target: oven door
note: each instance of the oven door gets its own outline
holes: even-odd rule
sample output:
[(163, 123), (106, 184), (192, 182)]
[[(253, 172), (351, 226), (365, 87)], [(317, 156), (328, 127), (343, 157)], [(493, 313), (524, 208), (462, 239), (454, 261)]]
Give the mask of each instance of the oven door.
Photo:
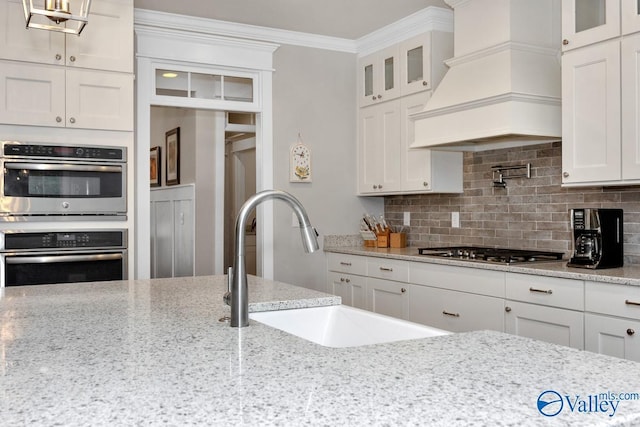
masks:
[(75, 251), (62, 254), (58, 252), (26, 253), (6, 253), (0, 255), (1, 263), (3, 268), (2, 281), (2, 286), (34, 285), (43, 284), (68, 283), (95, 281), (124, 280), (127, 276), (126, 250), (118, 250), (116, 251)]
[(70, 163), (17, 161), (3, 160), (0, 165), (3, 171), (0, 185), (2, 214), (15, 216), (30, 215), (82, 215), (87, 214), (122, 215), (126, 214), (126, 165), (121, 163)]

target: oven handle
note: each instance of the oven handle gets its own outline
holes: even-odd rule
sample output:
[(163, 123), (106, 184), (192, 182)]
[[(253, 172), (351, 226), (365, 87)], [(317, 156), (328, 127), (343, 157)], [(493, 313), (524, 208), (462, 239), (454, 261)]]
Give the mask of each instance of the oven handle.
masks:
[(106, 261), (123, 259), (123, 253), (114, 253), (112, 254), (98, 254), (76, 255), (65, 255), (43, 256), (9, 256), (5, 257), (6, 264), (16, 265), (37, 263), (41, 264), (48, 263), (75, 262)]
[(122, 166), (110, 166), (88, 165), (60, 164), (29, 163), (9, 162), (5, 162), (4, 167), (7, 169), (17, 170), (21, 169), (36, 170), (56, 170), (71, 171), (94, 172), (109, 172), (118, 173), (122, 171)]

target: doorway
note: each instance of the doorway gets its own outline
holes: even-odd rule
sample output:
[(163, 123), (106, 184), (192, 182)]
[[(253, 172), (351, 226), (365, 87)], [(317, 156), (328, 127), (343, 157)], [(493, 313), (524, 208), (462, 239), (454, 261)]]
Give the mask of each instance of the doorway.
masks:
[[(256, 144), (255, 113), (233, 112), (162, 106), (151, 106), (151, 136), (156, 152), (160, 153), (160, 181), (151, 191), (150, 223), (151, 227), (151, 261), (150, 277), (170, 277), (218, 274), (232, 264), (234, 238), (235, 218), (241, 206), (256, 190)], [(170, 181), (167, 172), (167, 148), (165, 135), (179, 135), (179, 179)], [(256, 242), (257, 222), (255, 215), (249, 221), (250, 229), (246, 230), (247, 256), (247, 268), (249, 273), (256, 274), (256, 258), (258, 254)]]

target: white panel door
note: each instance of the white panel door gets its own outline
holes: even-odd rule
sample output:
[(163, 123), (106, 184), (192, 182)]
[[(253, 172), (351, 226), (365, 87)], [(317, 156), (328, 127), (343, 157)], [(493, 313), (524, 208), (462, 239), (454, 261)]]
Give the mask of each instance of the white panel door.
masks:
[(507, 333), (572, 347), (579, 349), (584, 349), (584, 314), (581, 312), (516, 302), (507, 300), (505, 304), (505, 328)]
[(65, 72), (63, 68), (54, 66), (44, 66), (13, 62), (4, 62), (0, 68), (0, 123), (4, 123), (20, 125), (64, 126), (65, 108)]
[(133, 75), (129, 74), (89, 70), (67, 69), (66, 73), (67, 93), (67, 115), (66, 119), (67, 127), (96, 129), (133, 131)]
[(565, 53), (562, 58), (562, 97), (563, 141), (562, 146), (563, 184), (614, 181), (621, 179), (621, 152), (620, 139), (621, 135), (620, 112), (620, 45), (618, 40)]
[(640, 321), (636, 321), (627, 319), (585, 313), (585, 350), (640, 362)]
[(407, 320), (408, 314), (408, 301), (407, 284), (398, 282), (389, 281), (381, 279), (367, 278), (367, 309), (371, 311), (401, 319)]
[(562, 23), (563, 51), (573, 49), (615, 37), (620, 35), (620, 0), (597, 0), (593, 1), (577, 0), (562, 0)]
[(626, 180), (635, 180), (640, 179), (640, 58), (640, 33), (623, 39), (621, 43), (621, 82), (623, 90), (621, 92), (622, 100), (622, 154), (622, 178)]

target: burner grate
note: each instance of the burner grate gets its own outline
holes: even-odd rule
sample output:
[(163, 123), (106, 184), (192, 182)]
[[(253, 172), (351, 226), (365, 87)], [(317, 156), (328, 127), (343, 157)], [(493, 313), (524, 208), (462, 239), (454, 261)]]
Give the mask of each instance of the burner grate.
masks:
[(529, 250), (502, 248), (496, 248), (469, 246), (459, 246), (457, 247), (418, 248), (419, 254), (429, 256), (487, 262), (509, 264), (535, 262), (562, 260), (564, 255), (562, 252), (556, 252)]

